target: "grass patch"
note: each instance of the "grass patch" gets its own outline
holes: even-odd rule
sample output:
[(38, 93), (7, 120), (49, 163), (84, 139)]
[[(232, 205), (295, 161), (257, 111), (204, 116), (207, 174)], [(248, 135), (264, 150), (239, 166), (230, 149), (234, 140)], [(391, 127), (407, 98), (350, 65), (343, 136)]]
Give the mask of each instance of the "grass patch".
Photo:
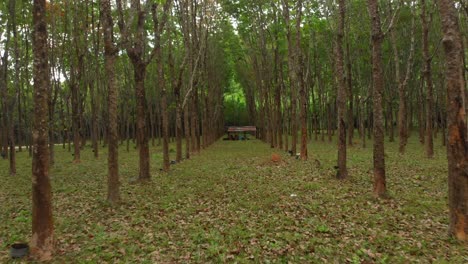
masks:
[[(130, 183), (131, 179), (137, 177), (138, 154), (133, 146), (128, 153), (123, 146), (120, 150), (120, 161), (122, 204), (114, 209), (106, 203), (106, 149), (100, 149), (100, 159), (94, 159), (89, 146), (82, 152), (82, 164), (72, 164), (72, 154), (58, 146), (56, 150), (56, 164), (52, 170), (53, 200), (57, 245), (54, 263), (156, 263), (178, 262), (213, 263), (226, 262), (361, 263), (399, 263), (418, 262), (467, 263), (468, 259), (467, 247), (448, 238), (447, 177), (447, 166), (444, 148), (438, 145), (434, 159), (426, 160), (422, 146), (415, 140), (409, 142), (407, 154), (402, 156), (397, 153), (397, 143), (386, 143), (387, 185), (392, 199), (378, 201), (372, 197), (372, 149), (355, 146), (348, 150), (350, 180), (335, 181), (336, 144), (312, 141), (309, 147), (310, 156), (319, 161), (320, 166), (313, 160), (301, 162), (257, 140), (241, 142), (220, 141), (193, 158), (172, 166), (169, 173), (160, 172), (162, 156), (160, 147), (151, 149), (151, 163), (152, 181), (144, 185)], [(30, 238), (31, 214), (31, 160), (25, 152), (18, 154), (18, 176), (8, 176), (8, 161), (0, 161), (0, 263), (14, 263), (8, 257), (8, 245), (18, 241), (26, 241)], [(282, 163), (269, 163), (272, 153), (280, 153)]]

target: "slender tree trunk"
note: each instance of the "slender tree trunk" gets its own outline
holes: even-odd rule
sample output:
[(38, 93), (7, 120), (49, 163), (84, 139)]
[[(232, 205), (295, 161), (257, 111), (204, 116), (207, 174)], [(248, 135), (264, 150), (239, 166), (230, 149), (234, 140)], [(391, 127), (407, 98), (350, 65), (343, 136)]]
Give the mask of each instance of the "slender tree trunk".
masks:
[(126, 119), (126, 151), (129, 152), (130, 150), (130, 143), (131, 139), (130, 128), (131, 125), (130, 118), (129, 114), (127, 114)]
[[(283, 146), (283, 132), (282, 134), (283, 128), (282, 121), (281, 100), (281, 95), (282, 81), (281, 81), (277, 84), (275, 96), (276, 112), (276, 124), (275, 124), (277, 132), (277, 148), (282, 150)], [(283, 79), (282, 78), (282, 72), (278, 72), (280, 73), (276, 73), (281, 76), (279, 78)], [(280, 65), (279, 63), (278, 61), (278, 65)]]
[(347, 60), (347, 79), (346, 77), (348, 87), (347, 92), (347, 98), (349, 103), (348, 116), (348, 142), (349, 146), (353, 146), (353, 141), (355, 125), (353, 113), (353, 108), (354, 98), (353, 93), (352, 72), (352, 66), (350, 50), (350, 43), (349, 45), (350, 40), (348, 39), (346, 46)]
[(148, 139), (147, 135), (146, 124), (146, 104), (145, 85), (144, 81), (146, 76), (146, 65), (137, 62), (134, 66), (135, 90), (136, 94), (137, 106), (137, 121), (136, 134), (139, 153), (139, 181), (146, 181), (150, 180), (150, 173), (149, 150)]
[(150, 132), (151, 146), (154, 147), (155, 147), (155, 112), (154, 108), (157, 107), (152, 104), (154, 103), (149, 103), (148, 108), (149, 106), (149, 128)]
[(366, 148), (366, 137), (365, 120), (365, 112), (366, 108), (365, 107), (365, 103), (362, 104), (361, 115), (361, 120), (360, 122), (362, 134), (361, 140), (362, 138), (362, 148)]
[(191, 142), (190, 135), (190, 127), (189, 116), (188, 103), (186, 103), (184, 109), (184, 124), (185, 142), (185, 157), (186, 159), (190, 159), (190, 140)]
[(374, 195), (378, 197), (382, 197), (386, 195), (386, 185), (384, 151), (384, 140), (382, 104), (383, 88), (382, 63), (382, 50), (381, 48), (383, 40), (383, 34), (381, 28), (379, 9), (377, 0), (368, 0), (368, 8), (371, 19), (372, 52), (372, 67), (373, 89), (373, 117), (374, 151), (373, 155), (374, 173)]
[[(3, 56), (0, 57), (0, 87), (2, 111), (2, 127), (1, 131), (2, 147), (2, 156), (4, 160), (9, 158), (9, 114), (8, 107), (9, 103), (8, 86), (8, 64), (9, 60), (8, 58), (9, 54), (10, 34), (12, 28), (11, 24), (13, 19), (8, 19), (7, 24), (6, 35), (3, 49), (4, 51)], [(11, 6), (14, 5), (14, 1), (10, 0), (8, 4), (8, 8), (11, 12)]]
[(118, 157), (118, 119), (117, 115), (118, 111), (118, 90), (115, 84), (115, 62), (118, 50), (113, 43), (113, 25), (114, 25), (111, 12), (111, 5), (110, 0), (101, 0), (101, 22), (103, 27), (104, 39), (104, 54), (105, 58), (104, 65), (107, 78), (108, 110), (108, 164), (107, 195), (107, 200), (112, 204), (118, 204), (120, 201), (120, 191)]
[(33, 35), (34, 69), (34, 110), (33, 135), (34, 153), (32, 167), (32, 228), (31, 251), (32, 256), (37, 260), (42, 261), (51, 260), (54, 247), (54, 232), (52, 212), (52, 194), (49, 176), (48, 130), (48, 94), (49, 78), (47, 33), (46, 16), (46, 0), (34, 0), (33, 5), (33, 21), (34, 31)]
[(79, 86), (75, 79), (71, 84), (72, 100), (72, 120), (73, 134), (74, 154), (74, 158), (73, 162), (75, 163), (79, 163), (81, 162), (80, 157), (80, 152), (81, 148), (80, 147), (81, 143), (80, 136), (80, 129), (79, 98)]
[[(119, 20), (118, 24), (120, 29), (121, 36), (123, 40), (127, 54), (133, 66), (134, 73), (136, 106), (137, 121), (136, 122), (136, 135), (139, 152), (139, 176), (138, 178), (140, 182), (151, 180), (150, 169), (150, 163), (148, 137), (148, 133), (146, 124), (147, 118), (147, 103), (145, 89), (145, 80), (148, 63), (151, 63), (152, 55), (147, 59), (145, 59), (145, 24), (147, 8), (142, 8), (140, 1), (131, 1), (130, 6), (133, 12), (137, 15), (136, 20), (131, 22), (137, 22), (130, 24), (126, 24), (124, 20), (124, 15), (122, 1), (120, 0), (116, 0), (117, 9)], [(134, 27), (136, 26), (136, 31), (131, 38), (128, 34), (129, 26)], [(165, 7), (172, 2), (170, 1), (166, 1)], [(156, 45), (151, 53), (151, 54), (155, 54)], [(151, 6), (154, 7), (155, 3)]]
[(421, 16), (423, 32), (423, 54), (424, 66), (423, 73), (426, 86), (426, 144), (426, 154), (428, 158), (433, 158), (434, 154), (433, 137), (433, 86), (431, 68), (431, 58), (429, 52), (429, 22), (427, 21), (426, 0), (421, 0)]
[(195, 110), (194, 114), (195, 120), (194, 118), (195, 124), (195, 128), (196, 134), (195, 132), (196, 138), (196, 153), (199, 154), (200, 152), (200, 137), (201, 139), (200, 130), (200, 123), (199, 108), (200, 110), (199, 103), (199, 92), (197, 88), (195, 91)]
[(89, 84), (91, 96), (91, 120), (92, 122), (91, 127), (92, 147), (93, 147), (94, 157), (97, 158), (99, 157), (99, 153), (98, 134), (98, 121), (97, 108), (96, 101), (97, 93), (95, 92), (93, 80), (91, 80)]
[(176, 110), (176, 162), (180, 162), (182, 159), (182, 140), (183, 136), (182, 119), (182, 111), (180, 108), (180, 101), (178, 101), (178, 104)]
[(393, 100), (390, 100), (388, 104), (389, 126), (389, 142), (394, 142), (394, 126), (393, 109)]
[(296, 14), (297, 15), (296, 22), (296, 47), (295, 45), (296, 54), (295, 69), (297, 81), (299, 85), (300, 103), (300, 109), (301, 131), (301, 147), (300, 156), (301, 160), (306, 161), (308, 157), (307, 148), (308, 137), (307, 134), (307, 108), (308, 110), (306, 86), (304, 78), (304, 71), (302, 51), (301, 46), (301, 42), (302, 4), (302, 0), (298, 0)]
[(460, 54), (462, 51), (461, 39), (457, 13), (453, 0), (438, 0), (438, 5), (442, 22), (443, 40), (446, 62), (445, 72), (447, 91), (447, 110), (448, 130), (449, 132), (447, 148), (448, 168), (449, 204), (450, 212), (450, 224), (449, 231), (452, 236), (461, 241), (468, 241), (468, 151), (467, 130), (465, 104), (465, 81), (463, 75), (463, 60)]
[(398, 118), (399, 140), (399, 153), (404, 154), (407, 143), (408, 138), (407, 117), (407, 102), (406, 97), (407, 95), (406, 90), (409, 80), (411, 73), (411, 69), (413, 65), (413, 60), (415, 45), (415, 26), (414, 11), (412, 8), (412, 12), (411, 37), (410, 52), (407, 64), (405, 76), (403, 80), (400, 79), (399, 66), (399, 55), (398, 50), (396, 44), (396, 34), (395, 29), (392, 29), (391, 36), (392, 44), (394, 52), (394, 57), (396, 68), (396, 76), (398, 84), (399, 107), (398, 112)]
[(190, 125), (191, 141), (190, 139), (191, 147), (191, 152), (196, 154), (197, 150), (197, 124), (196, 126), (197, 118), (197, 112), (195, 100), (195, 95), (196, 91), (195, 90), (191, 97), (190, 108), (190, 113), (189, 111), (190, 117)]
[(372, 139), (373, 125), (374, 127), (373, 120), (373, 114), (371, 110), (371, 107), (369, 102), (368, 101), (366, 105), (367, 115), (367, 133), (367, 137), (370, 141)]
[[(283, 126), (284, 128), (284, 150), (287, 152), (289, 149), (289, 135), (290, 119), (290, 106), (285, 108), (287, 109), (286, 110), (284, 114), (284, 118), (285, 122)], [(284, 104), (287, 105), (287, 103)]]
[(9, 151), (10, 149), (9, 162), (10, 174), (11, 176), (15, 176), (17, 171), (16, 168), (16, 154), (15, 139), (15, 135), (13, 118), (12, 116), (10, 120), (11, 123), (9, 127)]
[[(162, 126), (163, 148), (163, 169), (165, 172), (169, 171), (170, 166), (169, 153), (169, 124), (167, 106), (167, 94), (165, 86), (165, 82), (161, 80), (159, 80), (160, 87), (161, 91), (161, 100), (162, 122)], [(162, 63), (160, 63), (160, 67), (159, 74), (158, 78), (163, 79), (164, 79), (162, 67)]]
[(174, 67), (174, 59), (172, 55), (172, 42), (170, 42), (169, 53), (169, 63), (171, 74), (173, 80), (172, 85), (175, 99), (176, 109), (176, 114), (175, 118), (176, 124), (176, 133), (175, 131), (176, 139), (176, 162), (180, 162), (182, 159), (182, 149), (183, 129), (182, 122), (183, 124), (182, 115), (183, 110), (181, 104), (181, 88), (184, 69), (186, 61), (185, 57), (183, 62), (181, 68), (180, 66), (179, 75), (177, 79), (175, 75), (176, 75)]
[(55, 107), (58, 95), (59, 83), (59, 82), (54, 80), (53, 83), (49, 89), (49, 99), (48, 103), (49, 115), (49, 153), (50, 157), (49, 162), (52, 167), (55, 163), (55, 140), (54, 135), (55, 129), (53, 128), (56, 120), (54, 119)]
[(425, 145), (425, 131), (424, 112), (423, 89), (424, 85), (424, 81), (422, 78), (420, 82), (419, 89), (418, 104), (420, 107), (418, 110), (418, 115), (419, 135), (419, 140), (422, 145)]
[(339, 81), (337, 102), (338, 114), (338, 170), (336, 176), (339, 179), (343, 179), (347, 178), (346, 155), (346, 112), (346, 84), (344, 68), (344, 63), (343, 40), (344, 34), (345, 12), (345, 0), (339, 0), (339, 12), (338, 25), (336, 45), (336, 71)]
[(296, 56), (298, 51), (295, 48), (293, 40), (293, 35), (291, 31), (291, 24), (289, 10), (289, 5), (288, 0), (283, 0), (283, 15), (285, 19), (287, 28), (288, 50), (288, 61), (289, 79), (289, 83), (291, 94), (291, 119), (290, 117), (292, 138), (291, 147), (291, 152), (295, 155), (297, 151), (296, 149), (297, 143), (297, 139), (298, 135), (297, 130), (297, 91), (296, 86), (298, 82), (297, 76), (295, 73)]
[[(19, 52), (17, 32), (16, 23), (16, 1), (10, 0), (9, 5), (9, 9), (11, 24), (12, 29), (14, 37), (14, 53), (15, 61), (14, 65), (15, 73), (14, 77), (15, 83), (16, 97), (11, 98), (11, 105), (9, 111), (8, 124), (9, 122), (9, 134), (8, 132), (9, 140), (9, 146), (10, 152), (9, 159), (10, 175), (16, 175), (16, 162), (15, 129), (14, 114), (15, 105), (19, 99), (19, 89), (20, 85), (19, 74)], [(20, 114), (18, 112), (18, 117)]]
[(165, 21), (165, 16), (159, 25), (160, 20), (158, 16), (157, 8), (157, 4), (152, 4), (152, 11), (154, 27), (154, 32), (155, 52), (158, 63), (157, 69), (158, 71), (158, 84), (161, 94), (161, 104), (162, 126), (163, 148), (163, 169), (165, 172), (169, 171), (170, 166), (169, 151), (169, 142), (170, 138), (169, 131), (169, 115), (167, 107), (167, 99), (166, 84), (164, 72), (164, 63), (162, 51), (161, 46), (161, 40), (162, 30), (164, 29)]
[[(70, 126), (69, 122), (68, 122), (66, 130), (66, 140), (68, 144), (68, 152), (71, 152), (71, 139)], [(68, 98), (67, 97), (66, 104), (66, 109), (67, 117), (70, 117), (70, 107)]]

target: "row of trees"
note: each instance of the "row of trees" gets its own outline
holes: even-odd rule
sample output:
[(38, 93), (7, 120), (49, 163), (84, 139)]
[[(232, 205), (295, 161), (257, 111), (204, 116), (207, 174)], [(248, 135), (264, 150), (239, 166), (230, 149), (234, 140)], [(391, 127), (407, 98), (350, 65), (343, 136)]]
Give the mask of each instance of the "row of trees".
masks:
[(366, 147), (366, 138), (373, 138), (374, 191), (375, 197), (387, 197), (384, 138), (387, 133), (390, 142), (396, 141), (394, 129), (398, 128), (399, 152), (404, 155), (410, 132), (415, 128), (419, 128), (419, 140), (425, 147), (425, 154), (430, 160), (434, 155), (434, 138), (441, 132), (442, 145), (448, 145), (449, 173), (449, 185), (451, 216), (450, 233), (460, 239), (466, 241), (468, 188), (467, 173), (462, 171), (467, 161), (466, 125), (464, 99), (466, 92), (465, 71), (466, 46), (468, 8), (463, 1), (443, 1), (413, 0), (380, 2), (376, 0), (360, 1), (304, 1), (300, 0), (260, 1), (237, 0), (233, 1), (223, 1), (224, 9), (238, 22), (237, 78), (245, 90), (250, 122), (256, 124), (260, 131), (259, 137), (274, 148), (284, 149), (300, 156), (302, 161), (308, 158), (307, 144), (313, 137), (332, 140), (332, 135), (337, 131), (338, 144), (337, 179), (348, 178), (346, 162), (347, 147), (356, 143), (354, 133), (357, 128), (362, 146)]
[(464, 3), (451, 0), (426, 1), (390, 1), (380, 5), (377, 0), (359, 1), (313, 1), (293, 0), (229, 1), (199, 0), (149, 1), (131, 0), (69, 1), (23, 1), (7, 0), (0, 7), (7, 15), (1, 22), (2, 57), (0, 70), (2, 155), (10, 160), (10, 173), (15, 175), (15, 149), (27, 146), (33, 156), (33, 253), (40, 259), (50, 259), (53, 248), (53, 230), (49, 166), (54, 160), (54, 147), (58, 142), (73, 149), (74, 163), (81, 162), (80, 153), (90, 139), (94, 154), (98, 158), (100, 143), (108, 146), (108, 200), (113, 204), (119, 203), (118, 145), (135, 139), (139, 153), (139, 182), (150, 181), (149, 145), (160, 139), (163, 149), (163, 170), (169, 170), (169, 140), (176, 141), (176, 160), (180, 161), (214, 142), (224, 132), (223, 93), (234, 85), (243, 87), (250, 123), (259, 127), (259, 137), (273, 147), (295, 152), (299, 143), (301, 160), (308, 160), (307, 143), (312, 137), (331, 140), (336, 129), (338, 134), (338, 179), (347, 178), (346, 145), (355, 144), (354, 133), (356, 128), (365, 147), (366, 137), (374, 135), (374, 193), (380, 197), (386, 195), (384, 152), (384, 134), (393, 142), (395, 125), (398, 121), (400, 153), (404, 153), (410, 127), (419, 127), (420, 141), (426, 145), (428, 158), (432, 157), (434, 130), (448, 130), (449, 188), (451, 219), (450, 231), (457, 239), (466, 240), (468, 211), (467, 145), (464, 98), (466, 89), (464, 68), (466, 29), (467, 8)]
[[(344, 121), (348, 146), (356, 142), (355, 129), (359, 132), (360, 143), (365, 147), (367, 136), (371, 136), (374, 125), (373, 74), (371, 64), (374, 58), (370, 47), (373, 33), (380, 38), (382, 58), (381, 103), (375, 104), (382, 107), (382, 129), (392, 143), (398, 135), (400, 153), (404, 154), (408, 138), (413, 130), (419, 129), (419, 141), (426, 146), (426, 156), (432, 158), (434, 146), (433, 139), (441, 132), (445, 134), (447, 126), (445, 119), (446, 113), (444, 63), (442, 44), (441, 19), (436, 11), (436, 3), (432, 1), (392, 1), (381, 4), (378, 9), (379, 32), (372, 32), (370, 22), (371, 14), (363, 11), (367, 9), (365, 1), (332, 2), (328, 1), (239, 1), (224, 1), (225, 10), (238, 22), (239, 42), (235, 53), (238, 58), (236, 62), (236, 78), (244, 87), (250, 119), (250, 123), (257, 123), (261, 130), (261, 137), (274, 146), (295, 152), (298, 144), (303, 148), (305, 141), (322, 136), (323, 141), (327, 135), (331, 141), (331, 136), (340, 126), (340, 120)], [(457, 18), (465, 22), (467, 14), (465, 5), (461, 2), (456, 5)], [(466, 24), (462, 23), (461, 32), (467, 32)], [(466, 41), (466, 34), (462, 34), (461, 42)], [(298, 135), (307, 136), (299, 141)], [(444, 146), (446, 137), (441, 137)], [(301, 151), (302, 157), (306, 156), (305, 151)], [(292, 136), (291, 145), (288, 136)]]
[(149, 181), (151, 176), (149, 145), (161, 144), (163, 151), (163, 171), (169, 171), (169, 144), (171, 140), (176, 142), (176, 161), (179, 162), (213, 143), (222, 135), (224, 128), (223, 95), (232, 75), (229, 65), (228, 45), (223, 40), (228, 21), (214, 1), (130, 1), (120, 0), (114, 1), (54, 1), (36, 0), (32, 3), (25, 1), (8, 0), (1, 3), (0, 8), (5, 13), (0, 24), (2, 57), (0, 87), (2, 93), (1, 134), (2, 158), (10, 160), (10, 175), (16, 175), (16, 149), (22, 152), (25, 146), (33, 157), (33, 224), (32, 253), (39, 259), (50, 259), (53, 248), (53, 229), (49, 165), (54, 163), (54, 148), (59, 144), (73, 152), (73, 163), (81, 163), (81, 152), (90, 139), (95, 158), (99, 158), (99, 145), (108, 146), (108, 200), (112, 205), (120, 202), (119, 185), (118, 147), (126, 143), (127, 152), (132, 140), (136, 142), (139, 154), (138, 181), (143, 182)]
[[(156, 139), (167, 149), (169, 139), (177, 142), (177, 162), (207, 146), (219, 136), (223, 128), (222, 96), (230, 75), (229, 68), (219, 66), (226, 63), (226, 48), (222, 40), (222, 28), (226, 22), (216, 11), (216, 7), (213, 2), (169, 1), (159, 4), (119, 1), (111, 8), (116, 23), (112, 25), (111, 36), (115, 46), (115, 74), (123, 77), (116, 80), (116, 90), (120, 96), (116, 99), (118, 124), (117, 133), (122, 145), (126, 139), (128, 150), (130, 141), (136, 139), (142, 156), (147, 156), (149, 138), (154, 146)], [(99, 156), (99, 143), (107, 146), (110, 129), (106, 121), (111, 113), (107, 108), (108, 100), (107, 88), (108, 82), (104, 65), (105, 33), (99, 2), (91, 1), (63, 1), (47, 1), (46, 8), (48, 13), (47, 22), (50, 35), (49, 56), (51, 83), (48, 90), (48, 101), (50, 132), (50, 160), (54, 164), (54, 145), (62, 142), (64, 147), (73, 148), (74, 162), (80, 163), (80, 152), (90, 138), (95, 156)], [(16, 174), (15, 155), (11, 150), (17, 146), (21, 152), (24, 146), (30, 147), (32, 140), (31, 125), (32, 101), (31, 68), (31, 2), (9, 0), (1, 4), (2, 10), (7, 10), (2, 30), (2, 100), (1, 137), (2, 155), (4, 159), (10, 158), (12, 175)], [(140, 169), (141, 180), (149, 177), (149, 164), (143, 157)], [(192, 139), (183, 156), (182, 138)], [(169, 169), (169, 159), (165, 150), (164, 169)]]
[[(169, 170), (169, 140), (177, 142), (176, 158), (178, 162), (214, 142), (222, 132), (224, 123), (222, 114), (223, 90), (229, 80), (230, 73), (226, 67), (220, 67), (226, 60), (226, 50), (222, 41), (222, 31), (218, 30), (226, 22), (217, 14), (214, 2), (168, 1), (142, 4), (138, 1), (118, 1), (111, 8), (110, 18), (105, 20), (100, 2), (90, 1), (64, 1), (46, 1), (47, 27), (49, 34), (48, 51), (50, 83), (48, 90), (49, 155), (50, 163), (54, 164), (54, 148), (58, 142), (72, 150), (74, 163), (82, 161), (80, 153), (86, 144), (86, 140), (90, 140), (95, 157), (99, 157), (99, 144), (111, 146), (111, 153), (116, 153), (118, 139), (123, 145), (126, 139), (128, 151), (131, 140), (136, 140), (140, 154), (139, 180), (144, 181), (150, 179), (149, 154), (149, 139), (155, 146), (155, 137), (163, 147), (164, 170)], [(31, 152), (32, 136), (33, 91), (31, 79), (31, 46), (32, 6), (29, 1), (8, 0), (1, 4), (7, 14), (2, 32), (2, 90), (1, 140), (3, 159), (10, 159), (10, 174), (16, 174), (15, 147), (22, 151), (25, 145)], [(182, 142), (184, 138), (187, 143), (183, 154)], [(117, 124), (107, 120), (120, 120)]]

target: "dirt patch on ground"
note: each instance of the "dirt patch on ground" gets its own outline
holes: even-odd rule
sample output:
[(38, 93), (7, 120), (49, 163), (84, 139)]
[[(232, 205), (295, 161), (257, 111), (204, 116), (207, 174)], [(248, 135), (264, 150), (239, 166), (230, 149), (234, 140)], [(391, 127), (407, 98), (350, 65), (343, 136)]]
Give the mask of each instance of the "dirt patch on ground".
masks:
[(273, 153), (270, 157), (260, 162), (259, 166), (285, 166), (289, 164), (284, 158), (284, 157), (277, 153)]

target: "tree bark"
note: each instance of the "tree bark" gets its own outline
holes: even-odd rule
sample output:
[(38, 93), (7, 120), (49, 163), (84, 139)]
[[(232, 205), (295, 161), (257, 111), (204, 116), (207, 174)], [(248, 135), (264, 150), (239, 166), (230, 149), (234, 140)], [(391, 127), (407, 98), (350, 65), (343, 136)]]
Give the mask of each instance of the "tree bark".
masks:
[(304, 65), (301, 46), (301, 42), (302, 4), (302, 0), (299, 0), (297, 3), (296, 16), (297, 14), (296, 23), (296, 53), (295, 72), (297, 80), (299, 85), (300, 103), (300, 109), (301, 131), (301, 145), (300, 158), (302, 161), (306, 161), (308, 157), (307, 148), (308, 137), (307, 134), (307, 114), (308, 104), (305, 80), (304, 79)]
[(396, 80), (398, 84), (398, 92), (399, 100), (398, 117), (399, 149), (399, 153), (404, 154), (407, 143), (408, 138), (407, 117), (407, 102), (406, 98), (407, 94), (406, 90), (409, 80), (411, 74), (411, 70), (413, 65), (413, 60), (415, 45), (415, 28), (414, 9), (412, 9), (412, 17), (411, 30), (410, 34), (411, 36), (411, 40), (409, 56), (406, 68), (406, 73), (404, 79), (401, 79), (400, 74), (400, 69), (399, 62), (400, 60), (399, 51), (397, 47), (396, 30), (392, 29), (391, 33), (391, 37), (392, 47), (394, 52), (395, 74)]
[(417, 99), (419, 107), (417, 111), (418, 111), (418, 115), (419, 135), (419, 140), (422, 145), (426, 144), (425, 143), (425, 127), (424, 116), (425, 112), (424, 111), (423, 90), (424, 86), (424, 82), (423, 78), (421, 78), (418, 91), (418, 99)]
[(185, 143), (185, 157), (186, 159), (190, 159), (190, 140), (191, 142), (190, 135), (190, 127), (189, 110), (189, 105), (187, 104), (185, 104), (184, 111), (184, 125)]
[[(169, 152), (169, 114), (167, 108), (167, 95), (165, 78), (164, 73), (164, 64), (162, 51), (161, 46), (161, 36), (164, 29), (165, 23), (166, 17), (167, 19), (168, 6), (165, 6), (163, 16), (161, 20), (159, 19), (157, 11), (157, 4), (152, 4), (152, 12), (154, 27), (155, 57), (156, 55), (158, 66), (157, 65), (158, 75), (158, 85), (160, 90), (161, 96), (161, 104), (162, 126), (163, 148), (163, 171), (168, 172), (170, 167)], [(170, 6), (170, 2), (169, 0), (166, 4), (169, 3)]]
[[(20, 90), (19, 69), (19, 52), (17, 32), (16, 21), (16, 0), (9, 0), (9, 9), (11, 24), (10, 22), (13, 33), (14, 39), (14, 52), (15, 62), (14, 64), (15, 74), (14, 78), (15, 82), (16, 97), (11, 98), (11, 104), (8, 111), (9, 115), (8, 119), (9, 127), (8, 138), (9, 136), (9, 148), (10, 152), (9, 159), (10, 175), (15, 177), (16, 173), (16, 160), (15, 131), (14, 112), (15, 106), (18, 100), (20, 95), (19, 90)], [(18, 111), (18, 117), (22, 114)]]
[[(144, 49), (145, 45), (145, 34), (144, 29), (146, 18), (146, 14), (147, 10), (142, 9), (140, 1), (131, 1), (131, 13), (136, 16), (136, 22), (132, 24), (125, 23), (122, 4), (121, 0), (116, 1), (119, 19), (118, 25), (119, 25), (122, 41), (133, 66), (135, 87), (136, 109), (137, 120), (136, 121), (136, 135), (139, 154), (139, 175), (138, 180), (142, 182), (151, 180), (150, 169), (150, 160), (149, 153), (148, 134), (146, 125), (147, 113), (147, 103), (145, 89), (145, 80), (147, 72), (147, 66), (155, 54), (155, 48), (147, 60), (145, 57)], [(137, 26), (132, 38), (129, 36), (129, 26)]]
[(104, 53), (105, 59), (104, 63), (107, 80), (108, 106), (108, 159), (107, 200), (114, 205), (120, 203), (120, 191), (118, 157), (118, 119), (117, 115), (118, 111), (118, 90), (115, 84), (115, 62), (118, 50), (113, 43), (113, 25), (114, 25), (111, 13), (111, 7), (110, 0), (101, 0), (101, 15), (104, 38)]
[(299, 80), (297, 80), (297, 76), (295, 72), (295, 66), (296, 56), (297, 52), (294, 47), (293, 36), (291, 28), (291, 25), (289, 9), (289, 0), (283, 0), (283, 15), (286, 22), (287, 31), (288, 51), (288, 63), (289, 79), (289, 83), (291, 94), (291, 112), (290, 116), (291, 128), (292, 139), (291, 144), (291, 153), (296, 154), (297, 140), (297, 91), (296, 86)]
[(462, 51), (461, 38), (456, 9), (452, 0), (438, 0), (438, 5), (442, 23), (443, 43), (446, 60), (445, 74), (447, 90), (447, 108), (448, 142), (447, 147), (448, 169), (449, 204), (450, 212), (450, 224), (449, 231), (452, 236), (461, 241), (467, 241), (468, 236), (468, 153), (467, 130), (465, 104), (465, 92), (466, 86), (463, 74), (463, 60), (460, 54)]
[(75, 163), (79, 163), (81, 162), (80, 157), (80, 147), (81, 143), (80, 136), (80, 124), (79, 112), (78, 97), (78, 93), (79, 86), (75, 83), (73, 84), (72, 85), (72, 121), (73, 140), (74, 150), (74, 158), (73, 162)]
[(39, 261), (51, 260), (54, 247), (54, 232), (52, 212), (52, 194), (49, 176), (48, 130), (48, 87), (50, 84), (49, 76), (47, 34), (46, 11), (46, 0), (34, 0), (33, 5), (33, 20), (34, 32), (33, 36), (34, 66), (34, 121), (33, 138), (34, 152), (32, 164), (32, 228), (31, 253), (34, 258)]
[(348, 145), (351, 146), (353, 145), (353, 141), (355, 125), (353, 111), (354, 96), (353, 95), (352, 70), (352, 66), (350, 50), (350, 41), (348, 36), (348, 40), (346, 45), (347, 61), (347, 77), (346, 79), (348, 88), (347, 91), (347, 99), (349, 103), (348, 118)]
[(182, 159), (182, 147), (183, 129), (182, 124), (183, 122), (182, 117), (182, 113), (183, 109), (181, 109), (181, 91), (182, 79), (186, 61), (186, 56), (180, 68), (178, 78), (176, 78), (176, 74), (174, 66), (175, 63), (172, 51), (172, 41), (169, 44), (169, 63), (170, 73), (172, 80), (172, 87), (175, 99), (176, 109), (176, 117), (175, 115), (176, 129), (175, 133), (176, 139), (176, 162), (180, 162)]
[(145, 85), (146, 69), (146, 65), (137, 62), (134, 66), (134, 70), (135, 86), (137, 115), (136, 126), (136, 135), (139, 153), (139, 181), (149, 181), (150, 179), (149, 147), (147, 134), (146, 127), (146, 102)]
[[(3, 56), (0, 57), (0, 87), (2, 111), (2, 126), (1, 131), (2, 147), (2, 151), (1, 155), (3, 159), (9, 159), (9, 117), (9, 113), (8, 109), (9, 107), (8, 84), (8, 70), (10, 37), (10, 33), (12, 29), (12, 19), (10, 18), (7, 22), (7, 26), (4, 46), (3, 49), (4, 51)], [(9, 1), (8, 6), (9, 12), (10, 14), (11, 7), (14, 1)]]
[(383, 87), (382, 64), (382, 50), (383, 34), (381, 28), (379, 9), (377, 0), (368, 0), (368, 9), (371, 20), (372, 53), (372, 69), (373, 91), (373, 133), (374, 137), (373, 156), (374, 185), (373, 192), (376, 197), (382, 197), (386, 196), (386, 182), (384, 152), (384, 138), (382, 105)]
[(426, 151), (426, 156), (429, 158), (433, 158), (434, 154), (433, 137), (433, 85), (431, 69), (431, 63), (432, 59), (429, 53), (429, 22), (427, 19), (427, 13), (426, 0), (421, 0), (421, 18), (422, 22), (423, 38), (422, 42), (424, 66), (423, 71), (424, 78), (426, 86), (426, 145), (425, 143)]
[(337, 107), (338, 109), (338, 170), (336, 176), (339, 179), (343, 179), (347, 178), (347, 169), (346, 162), (347, 156), (346, 141), (346, 88), (347, 90), (344, 68), (344, 62), (343, 41), (344, 35), (345, 11), (345, 0), (338, 0), (339, 7), (338, 26), (336, 44), (336, 70), (338, 81), (339, 86), (338, 87)]

